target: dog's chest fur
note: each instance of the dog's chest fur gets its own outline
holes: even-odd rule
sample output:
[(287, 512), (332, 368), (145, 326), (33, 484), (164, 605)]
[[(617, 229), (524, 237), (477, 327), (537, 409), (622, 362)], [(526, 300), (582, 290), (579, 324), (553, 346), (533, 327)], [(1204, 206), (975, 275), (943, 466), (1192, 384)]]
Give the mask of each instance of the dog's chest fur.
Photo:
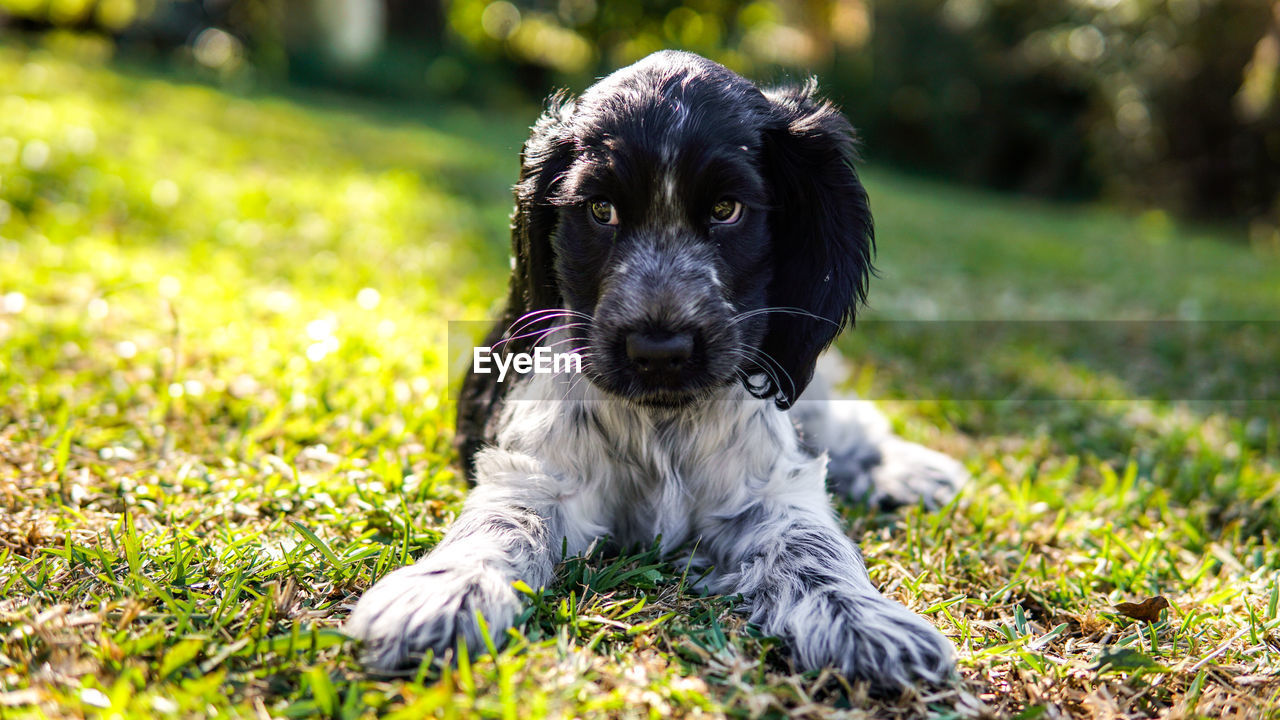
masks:
[(553, 487), (568, 516), (594, 526), (595, 535), (608, 535), (621, 547), (650, 543), (660, 535), (664, 549), (673, 548), (737, 519), (761, 501), (799, 493), (810, 497), (815, 480), (820, 493), (825, 472), (825, 457), (816, 458), (802, 447), (788, 415), (769, 402), (754, 398), (739, 386), (727, 387), (717, 398), (682, 410), (649, 409), (607, 396), (585, 382), (567, 386), (563, 377), (533, 375), (521, 380), (505, 402), (495, 442), (504, 451), (537, 459), (543, 482)]

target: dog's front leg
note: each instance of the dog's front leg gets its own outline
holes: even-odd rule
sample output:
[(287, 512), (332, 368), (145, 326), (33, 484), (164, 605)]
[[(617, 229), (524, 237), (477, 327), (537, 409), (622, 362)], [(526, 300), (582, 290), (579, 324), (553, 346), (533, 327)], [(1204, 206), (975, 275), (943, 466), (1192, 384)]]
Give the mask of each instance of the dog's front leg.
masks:
[(513, 583), (520, 580), (536, 589), (549, 583), (566, 539), (563, 515), (553, 493), (540, 486), (552, 481), (545, 476), (534, 476), (505, 482), (481, 483), (470, 493), (463, 510), (440, 543), (417, 563), (394, 571), (377, 582), (360, 600), (343, 629), (348, 635), (363, 641), (362, 661), (371, 666), (387, 671), (415, 664), (428, 649), (439, 655), (462, 639), (473, 652), (486, 647), (477, 615), (482, 614), (491, 638), (500, 643), (522, 605)]
[(800, 503), (763, 499), (723, 523), (709, 544), (718, 567), (730, 570), (711, 585), (717, 592), (743, 595), (752, 620), (767, 634), (785, 639), (798, 666), (806, 670), (834, 667), (853, 679), (867, 680), (880, 689), (895, 689), (921, 682), (942, 682), (954, 668), (954, 647), (932, 625), (903, 606), (882, 596), (871, 583), (856, 545), (839, 529), (826, 498), (804, 497)]

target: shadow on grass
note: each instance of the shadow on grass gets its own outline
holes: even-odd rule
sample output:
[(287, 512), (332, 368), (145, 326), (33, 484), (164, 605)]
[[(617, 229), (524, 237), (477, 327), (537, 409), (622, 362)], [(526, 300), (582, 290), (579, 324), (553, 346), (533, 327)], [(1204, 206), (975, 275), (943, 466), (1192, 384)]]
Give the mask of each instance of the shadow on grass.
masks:
[[(987, 440), (1013, 438), (1026, 450), (1041, 444), (1042, 460), (1082, 457), (1119, 468), (1133, 463), (1142, 482), (1167, 490), (1174, 504), (1209, 503), (1206, 513), (1212, 530), (1238, 521), (1251, 536), (1280, 524), (1280, 496), (1264, 468), (1280, 454), (1280, 378), (1273, 369), (1280, 354), (1280, 322), (1128, 322), (863, 322), (843, 343), (845, 354), (861, 367), (854, 381), (862, 397), (883, 402), (908, 401), (919, 411), (966, 434), (987, 453), (995, 450)], [(1078, 477), (1086, 483), (1099, 480), (1087, 462)]]

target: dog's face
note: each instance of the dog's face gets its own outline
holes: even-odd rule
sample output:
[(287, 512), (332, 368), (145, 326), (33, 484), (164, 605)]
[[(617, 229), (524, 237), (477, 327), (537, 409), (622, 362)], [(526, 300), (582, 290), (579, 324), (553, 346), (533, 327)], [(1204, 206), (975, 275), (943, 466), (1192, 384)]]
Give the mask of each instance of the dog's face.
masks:
[(831, 106), (813, 99), (813, 86), (766, 92), (721, 66), (694, 55), (664, 51), (606, 77), (576, 100), (554, 99), (525, 147), (513, 238), (517, 263), (511, 300), (524, 312), (563, 308), (591, 317), (571, 325), (589, 380), (608, 393), (647, 405), (680, 406), (711, 395), (715, 389), (740, 381), (756, 394), (790, 406), (811, 378), (817, 356), (852, 317), (870, 270), (871, 222), (864, 192), (851, 166), (852, 129)]

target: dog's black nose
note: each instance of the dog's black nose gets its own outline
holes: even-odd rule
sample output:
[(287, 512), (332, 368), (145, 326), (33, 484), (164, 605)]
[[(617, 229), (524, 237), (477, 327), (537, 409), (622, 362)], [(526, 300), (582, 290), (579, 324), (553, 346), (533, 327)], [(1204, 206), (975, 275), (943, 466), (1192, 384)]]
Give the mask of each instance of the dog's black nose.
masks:
[(693, 337), (688, 333), (660, 333), (637, 331), (628, 334), (626, 340), (626, 351), (628, 357), (642, 373), (652, 375), (672, 374), (681, 370), (692, 356), (694, 347)]

